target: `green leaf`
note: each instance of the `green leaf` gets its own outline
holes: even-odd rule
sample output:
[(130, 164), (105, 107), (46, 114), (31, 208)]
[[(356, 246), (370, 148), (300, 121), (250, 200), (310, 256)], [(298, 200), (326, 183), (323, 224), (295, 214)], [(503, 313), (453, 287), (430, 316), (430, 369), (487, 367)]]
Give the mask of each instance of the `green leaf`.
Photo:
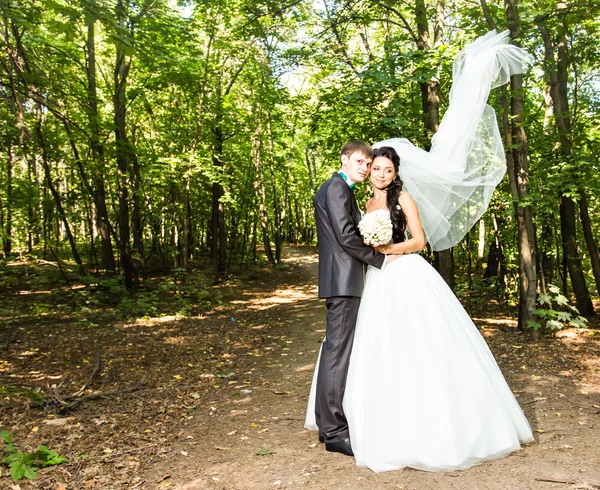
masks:
[(578, 316), (570, 321), (570, 325), (572, 325), (578, 328), (586, 328), (588, 325), (588, 320), (582, 316)]
[(550, 306), (551, 306), (551, 299), (550, 295), (543, 293), (539, 295), (538, 299), (538, 303), (542, 304), (546, 304)]
[(562, 306), (567, 306), (568, 304), (568, 300), (564, 295), (560, 294), (558, 294), (555, 299), (558, 304)]
[(554, 329), (558, 330), (563, 328), (564, 326), (562, 323), (556, 320), (549, 320), (547, 323), (547, 327), (554, 330)]
[(531, 328), (535, 331), (536, 331), (543, 327), (542, 326), (540, 323), (530, 320), (527, 325), (529, 327), (527, 328)]
[(563, 322), (568, 322), (572, 319), (572, 315), (568, 312), (559, 312), (558, 315), (557, 320)]
[(25, 473), (25, 469), (20, 461), (16, 461), (10, 464), (11, 471), (10, 469), (10, 474), (14, 481), (18, 481), (22, 479), (24, 477)]
[(39, 445), (36, 454), (38, 459), (41, 463), (43, 468), (44, 467), (61, 464), (68, 461), (68, 458), (59, 455), (57, 451), (51, 450), (47, 447), (43, 445)]
[(2, 459), (4, 460), (2, 461), (10, 465), (12, 463), (16, 461), (20, 461), (24, 456), (24, 452), (14, 450), (14, 446), (12, 451), (9, 454), (9, 455)]
[(25, 466), (24, 464), (23, 468), (25, 469), (24, 473), (24, 477), (30, 479), (35, 479), (37, 474), (37, 468), (36, 468), (29, 466)]
[(2, 438), (6, 444), (12, 444), (12, 438), (9, 433), (5, 430), (1, 430), (3, 431), (0, 431), (0, 438)]

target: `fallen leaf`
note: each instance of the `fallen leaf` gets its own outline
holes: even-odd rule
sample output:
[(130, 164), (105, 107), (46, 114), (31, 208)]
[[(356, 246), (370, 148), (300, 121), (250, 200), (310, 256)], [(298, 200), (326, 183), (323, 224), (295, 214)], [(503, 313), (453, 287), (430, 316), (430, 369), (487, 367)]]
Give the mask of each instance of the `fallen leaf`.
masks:
[(227, 451), (231, 449), (230, 447), (215, 446), (215, 449), (219, 451)]
[(183, 450), (179, 452), (181, 453), (179, 454), (183, 454), (182, 455), (187, 457), (188, 456), (188, 452), (184, 450)]
[(275, 391), (275, 394), (280, 395), (289, 395), (292, 393), (289, 391)]
[(58, 418), (56, 419), (48, 419), (43, 421), (44, 424), (49, 425), (59, 426), (68, 424), (69, 419), (67, 418)]

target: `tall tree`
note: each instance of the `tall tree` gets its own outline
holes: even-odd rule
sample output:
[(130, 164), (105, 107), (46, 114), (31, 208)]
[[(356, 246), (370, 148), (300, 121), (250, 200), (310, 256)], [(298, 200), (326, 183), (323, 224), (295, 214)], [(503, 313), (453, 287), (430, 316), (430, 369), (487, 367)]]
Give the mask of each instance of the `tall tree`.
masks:
[[(552, 41), (549, 28), (544, 19), (538, 18), (539, 29), (544, 43), (545, 66), (550, 82), (550, 95), (552, 99), (554, 117), (558, 134), (557, 153), (569, 167), (573, 157), (572, 144), (573, 138), (571, 126), (568, 97), (568, 80), (569, 62), (567, 32), (568, 28), (566, 12), (562, 12), (556, 30), (556, 46)], [(583, 272), (577, 244), (577, 232), (575, 214), (575, 202), (571, 187), (567, 187), (561, 190), (560, 201), (560, 212), (563, 253), (580, 313), (585, 316), (594, 316), (594, 310)], [(573, 182), (573, 186), (578, 186), (578, 182)]]

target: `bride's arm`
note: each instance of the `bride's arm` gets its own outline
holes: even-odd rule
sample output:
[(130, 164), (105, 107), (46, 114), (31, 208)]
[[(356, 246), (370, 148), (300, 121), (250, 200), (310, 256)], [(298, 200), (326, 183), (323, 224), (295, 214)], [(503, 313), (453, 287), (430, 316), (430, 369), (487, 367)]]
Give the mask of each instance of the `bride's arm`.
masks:
[(387, 254), (404, 254), (421, 251), (424, 247), (426, 242), (417, 207), (411, 196), (406, 192), (401, 192), (399, 196), (398, 201), (406, 217), (408, 230), (410, 231), (411, 237), (410, 239), (400, 243), (376, 247), (379, 252)]

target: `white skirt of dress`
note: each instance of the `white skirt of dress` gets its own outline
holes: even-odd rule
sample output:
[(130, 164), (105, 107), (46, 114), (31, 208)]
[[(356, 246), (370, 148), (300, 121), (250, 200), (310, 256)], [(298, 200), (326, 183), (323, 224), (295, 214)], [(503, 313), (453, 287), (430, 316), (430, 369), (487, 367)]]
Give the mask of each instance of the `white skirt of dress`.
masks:
[[(378, 472), (410, 467), (427, 471), (464, 469), (484, 461), (502, 457), (520, 448), (520, 444), (533, 441), (531, 429), (484, 339), (454, 294), (434, 268), (419, 255), (409, 254), (399, 258), (381, 270), (369, 267), (358, 316), (343, 405), (349, 426), (351, 441), (357, 464)], [(316, 429), (314, 403), (316, 384), (316, 370), (308, 405), (305, 428)]]

